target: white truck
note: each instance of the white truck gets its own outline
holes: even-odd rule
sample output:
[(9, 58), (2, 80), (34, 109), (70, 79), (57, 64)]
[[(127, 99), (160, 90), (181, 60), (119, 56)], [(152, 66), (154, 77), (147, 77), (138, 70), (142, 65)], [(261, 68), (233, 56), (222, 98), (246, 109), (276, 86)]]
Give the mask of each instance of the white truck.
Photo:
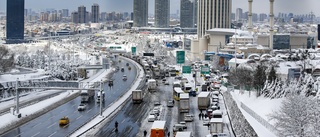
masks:
[(81, 91), (80, 95), (81, 99), (81, 103), (86, 103), (90, 101), (90, 100), (94, 98), (95, 92), (94, 90), (84, 90), (82, 91)]
[(141, 103), (143, 101), (143, 97), (142, 90), (133, 90), (132, 93), (132, 99), (133, 103)]
[[(98, 91), (97, 96), (96, 102), (99, 103), (100, 103), (100, 91), (99, 93)], [(102, 94), (102, 102), (104, 102), (105, 93), (103, 91)]]
[(201, 110), (205, 110), (209, 107), (210, 103), (210, 92), (200, 92), (198, 95), (198, 109)]
[(157, 87), (157, 83), (155, 79), (148, 79), (147, 83), (148, 87), (148, 90), (151, 91), (155, 91)]
[(189, 99), (189, 94), (187, 93), (183, 93), (185, 94), (180, 94), (180, 102), (179, 100), (180, 106), (179, 104), (180, 108), (179, 106), (180, 113), (188, 113), (190, 108)]
[(210, 123), (210, 134), (217, 134), (225, 132), (223, 131), (224, 125), (223, 118), (211, 118)]

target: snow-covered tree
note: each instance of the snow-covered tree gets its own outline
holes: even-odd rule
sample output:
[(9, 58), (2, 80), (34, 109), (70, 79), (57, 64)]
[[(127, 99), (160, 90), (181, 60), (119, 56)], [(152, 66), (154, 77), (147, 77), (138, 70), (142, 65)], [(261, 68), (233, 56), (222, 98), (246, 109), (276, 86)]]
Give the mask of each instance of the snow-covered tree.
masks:
[(10, 70), (11, 70), (12, 66), (13, 68), (14, 62), (14, 54), (10, 53), (10, 52), (6, 47), (2, 46), (0, 46), (0, 65), (1, 63), (0, 68), (0, 74), (4, 72), (6, 72)]
[(260, 91), (263, 87), (266, 80), (266, 76), (265, 69), (263, 66), (259, 65), (258, 65), (254, 73), (254, 75), (253, 84), (255, 88), (258, 92), (257, 91), (257, 96), (260, 96)]
[(320, 106), (311, 100), (314, 100), (310, 98), (300, 94), (301, 95), (294, 93), (288, 95), (281, 105), (280, 110), (273, 112), (270, 116), (270, 120), (275, 120), (275, 124), (274, 125), (279, 131), (279, 136), (305, 137), (313, 137), (314, 135), (319, 136), (319, 132), (315, 132), (313, 131), (314, 129), (319, 130), (319, 127), (316, 127), (315, 123), (319, 124), (319, 119), (318, 121), (319, 116), (315, 116), (315, 115), (319, 115), (320, 110), (318, 109), (314, 109), (314, 107), (318, 106)]

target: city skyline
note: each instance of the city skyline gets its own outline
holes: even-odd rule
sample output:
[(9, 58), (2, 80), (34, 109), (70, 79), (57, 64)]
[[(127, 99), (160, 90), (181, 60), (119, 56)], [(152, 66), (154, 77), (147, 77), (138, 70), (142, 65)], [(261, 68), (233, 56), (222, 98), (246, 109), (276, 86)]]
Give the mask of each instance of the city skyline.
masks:
[[(32, 9), (36, 11), (48, 9), (52, 9), (53, 8), (58, 10), (63, 9), (70, 9), (70, 12), (76, 11), (79, 6), (83, 5), (90, 9), (93, 4), (96, 3), (100, 5), (100, 12), (113, 12), (111, 11), (120, 12), (133, 12), (133, 0), (116, 0), (118, 1), (110, 0), (103, 0), (105, 1), (97, 0), (84, 1), (80, 0), (54, 0), (56, 1), (48, 0), (25, 0), (25, 9)], [(320, 4), (320, 1), (316, 0), (275, 0), (275, 4), (274, 9), (276, 14), (280, 12), (285, 13), (289, 13), (291, 12), (295, 14), (307, 14), (312, 11), (316, 16), (320, 16), (320, 9), (318, 9), (317, 5)], [(268, 6), (269, 4), (269, 0), (262, 1), (260, 0), (253, 0), (253, 13), (264, 13), (269, 14), (269, 10)], [(242, 8), (244, 12), (248, 10), (248, 4), (247, 0), (232, 0), (232, 11), (234, 14), (237, 8)], [(170, 0), (170, 14), (176, 14), (179, 9), (180, 11), (180, 0)], [(154, 0), (149, 0), (149, 7), (148, 14), (154, 14)], [(0, 11), (5, 13), (6, 9), (6, 0), (0, 0)], [(287, 4), (290, 3), (290, 6)]]

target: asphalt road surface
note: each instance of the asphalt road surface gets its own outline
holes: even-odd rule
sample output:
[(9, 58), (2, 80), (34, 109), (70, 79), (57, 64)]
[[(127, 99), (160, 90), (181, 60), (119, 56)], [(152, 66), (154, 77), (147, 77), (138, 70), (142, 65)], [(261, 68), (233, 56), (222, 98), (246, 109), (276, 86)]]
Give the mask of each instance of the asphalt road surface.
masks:
[[(80, 97), (79, 97), (67, 103), (62, 105), (51, 111), (33, 120), (10, 131), (3, 135), (3, 137), (37, 137), (35, 136), (42, 137), (52, 137), (50, 136), (59, 137), (67, 135), (83, 124), (94, 116), (98, 114), (100, 110), (100, 106), (94, 101), (96, 100), (92, 100), (88, 104), (86, 110), (80, 112), (76, 109), (80, 103)], [(114, 73), (112, 77), (114, 85), (112, 88), (108, 87), (108, 84), (104, 84), (103, 88), (105, 92), (105, 101), (103, 105), (107, 106), (118, 98), (126, 92), (127, 92), (131, 85), (134, 81), (136, 77), (137, 73), (136, 72), (136, 68), (133, 64), (129, 63), (132, 69), (129, 71), (126, 65), (126, 61), (122, 60), (122, 62), (117, 64), (118, 66), (126, 68), (124, 72), (118, 71)], [(70, 121), (69, 125), (63, 126), (59, 126), (59, 119), (64, 116), (68, 116)], [(121, 80), (123, 75), (127, 75), (128, 79), (125, 81)]]

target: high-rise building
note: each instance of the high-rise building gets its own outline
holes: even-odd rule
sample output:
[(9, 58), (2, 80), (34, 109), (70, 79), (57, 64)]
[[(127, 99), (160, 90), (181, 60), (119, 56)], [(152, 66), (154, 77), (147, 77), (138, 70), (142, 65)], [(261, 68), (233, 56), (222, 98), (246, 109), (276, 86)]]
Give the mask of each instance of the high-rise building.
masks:
[(71, 21), (74, 23), (78, 23), (79, 21), (79, 16), (78, 12), (72, 12), (71, 15)]
[(77, 23), (88, 23), (86, 22), (87, 20), (86, 7), (85, 6), (82, 6), (78, 7), (78, 17), (79, 15), (78, 20), (79, 22)]
[(155, 0), (155, 27), (162, 28), (168, 28), (170, 23), (170, 0)]
[(242, 19), (243, 11), (241, 8), (237, 8), (236, 11), (236, 18), (235, 16), (236, 20), (237, 21), (238, 21)]
[(98, 23), (99, 21), (99, 12), (100, 14), (99, 9), (99, 5), (98, 4), (93, 4), (92, 7), (91, 11), (92, 9), (91, 14), (92, 14), (91, 17), (91, 22), (94, 23)]
[(231, 10), (232, 0), (213, 0), (215, 1), (209, 0), (198, 0), (198, 19), (197, 28), (198, 38), (202, 38), (206, 33), (207, 30), (214, 28), (230, 28), (231, 26)]
[(133, 20), (134, 24), (133, 22), (134, 27), (144, 27), (148, 25), (148, 0), (134, 0), (133, 9), (134, 15), (133, 13), (134, 18), (133, 16)]
[(68, 17), (69, 15), (69, 10), (67, 9), (62, 9), (62, 17)]
[(8, 43), (17, 43), (23, 41), (24, 37), (24, 0), (7, 0), (7, 8), (6, 15), (7, 13), (6, 32), (6, 38)]
[(41, 12), (40, 15), (40, 21), (44, 21), (47, 22), (49, 18), (49, 13), (47, 12)]
[(193, 0), (181, 0), (180, 3), (180, 27), (183, 28), (193, 28), (195, 24), (195, 22), (196, 22), (194, 17), (195, 15), (194, 10), (197, 9), (193, 6), (197, 5), (194, 3), (197, 1)]
[(267, 14), (263, 13), (262, 13), (260, 14), (259, 15), (259, 21), (262, 21), (260, 22), (265, 21), (266, 18), (267, 20)]
[(193, 19), (195, 27), (197, 23), (198, 11), (198, 0), (194, 0), (193, 11), (194, 18), (193, 16), (194, 19)]
[(106, 21), (107, 17), (107, 13), (105, 12), (101, 12), (101, 13), (100, 17), (101, 15), (100, 19), (102, 22)]

